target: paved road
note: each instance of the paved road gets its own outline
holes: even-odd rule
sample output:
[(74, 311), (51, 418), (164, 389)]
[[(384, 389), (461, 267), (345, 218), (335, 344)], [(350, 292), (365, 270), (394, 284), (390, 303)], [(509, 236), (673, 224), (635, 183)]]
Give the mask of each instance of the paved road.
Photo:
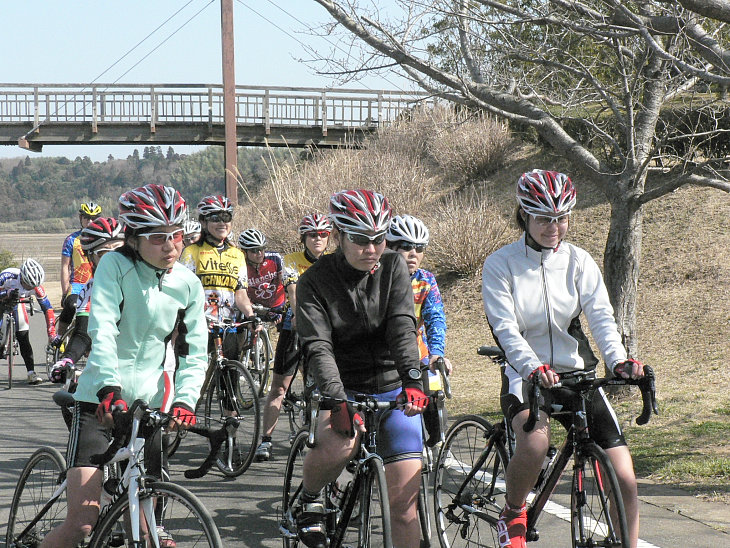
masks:
[[(266, 463), (254, 463), (242, 477), (230, 481), (215, 471), (202, 480), (185, 480), (182, 474), (187, 462), (196, 467), (203, 450), (193, 445), (182, 445), (172, 464), (173, 479), (186, 486), (202, 499), (210, 509), (227, 547), (265, 547), (282, 546), (277, 531), (277, 523), (284, 466), (287, 447), (283, 423), (277, 435), (273, 461)], [(0, 364), (0, 508), (0, 546), (4, 542), (5, 526), (15, 483), (26, 459), (39, 445), (52, 445), (64, 453), (67, 435), (61, 416), (50, 399), (56, 387), (47, 383), (35, 387), (26, 385), (23, 364), (17, 367), (14, 378), (23, 379), (10, 390), (5, 389), (6, 365), (4, 359)], [(728, 507), (696, 502), (691, 495), (678, 490), (642, 483), (640, 492), (642, 524), (641, 545), (646, 548), (653, 546), (665, 548), (683, 546), (715, 548), (730, 546), (730, 535), (714, 529), (707, 524), (714, 521), (730, 530), (730, 512)], [(567, 545), (570, 525), (558, 517), (545, 516), (540, 525), (541, 540), (529, 545), (534, 548), (553, 548)], [(33, 317), (35, 355), (42, 360), (44, 348), (42, 316)]]

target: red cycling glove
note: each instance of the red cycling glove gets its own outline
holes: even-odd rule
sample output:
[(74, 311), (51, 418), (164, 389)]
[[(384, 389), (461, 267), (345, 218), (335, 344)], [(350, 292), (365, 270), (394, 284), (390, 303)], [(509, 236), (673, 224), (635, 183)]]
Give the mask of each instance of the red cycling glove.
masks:
[(429, 402), (429, 399), (422, 390), (415, 388), (406, 388), (399, 394), (398, 399), (403, 404), (411, 403), (420, 407), (426, 408)]
[(352, 438), (355, 434), (355, 432), (353, 424), (363, 424), (362, 418), (348, 402), (342, 402), (331, 409), (330, 421), (332, 428), (338, 433)]
[(618, 363), (614, 366), (613, 370), (615, 377), (626, 378), (630, 378), (632, 375), (634, 364), (638, 365), (640, 370), (643, 371), (644, 366), (640, 361), (632, 359), (628, 359)]
[(196, 423), (196, 416), (194, 412), (190, 407), (185, 404), (176, 402), (172, 404), (171, 408), (170, 413), (174, 418), (180, 421), (183, 426), (194, 426)]
[(553, 371), (552, 367), (548, 364), (543, 364), (532, 371), (529, 377), (532, 378), (535, 376), (539, 376), (541, 373), (545, 374), (549, 371)]
[(102, 422), (106, 413), (111, 413), (116, 410), (127, 411), (127, 405), (121, 396), (121, 389), (118, 387), (106, 387), (99, 392), (100, 402), (96, 411), (96, 416), (99, 422)]

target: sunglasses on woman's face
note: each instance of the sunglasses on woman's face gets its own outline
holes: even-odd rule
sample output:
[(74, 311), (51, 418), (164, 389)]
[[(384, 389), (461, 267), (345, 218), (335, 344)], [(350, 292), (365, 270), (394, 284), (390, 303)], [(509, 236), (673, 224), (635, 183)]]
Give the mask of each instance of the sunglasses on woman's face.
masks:
[(170, 241), (174, 243), (178, 243), (182, 242), (184, 234), (184, 229), (179, 229), (172, 232), (152, 232), (139, 234), (139, 237), (145, 238), (150, 243), (154, 245), (162, 245)]
[(227, 223), (232, 221), (232, 214), (227, 212), (222, 212), (205, 217), (205, 221), (210, 222), (219, 223), (217, 222)]
[(354, 233), (346, 232), (346, 235), (349, 241), (359, 246), (366, 246), (370, 244), (377, 245), (381, 244), (385, 239), (385, 232), (374, 236), (369, 236), (362, 234), (358, 234)]
[(330, 233), (326, 231), (318, 231), (316, 232), (309, 232), (308, 231), (307, 236), (314, 239), (315, 238), (319, 238), (324, 239), (328, 238)]
[(555, 217), (550, 216), (534, 215), (530, 214), (538, 225), (543, 226), (547, 226), (553, 223), (556, 223), (560, 225), (564, 225), (569, 222), (570, 214), (565, 214), (561, 216)]
[(397, 250), (402, 250), (408, 252), (414, 250), (418, 253), (422, 253), (425, 251), (426, 245), (421, 244), (417, 245), (412, 243), (406, 242), (400, 242), (397, 246)]

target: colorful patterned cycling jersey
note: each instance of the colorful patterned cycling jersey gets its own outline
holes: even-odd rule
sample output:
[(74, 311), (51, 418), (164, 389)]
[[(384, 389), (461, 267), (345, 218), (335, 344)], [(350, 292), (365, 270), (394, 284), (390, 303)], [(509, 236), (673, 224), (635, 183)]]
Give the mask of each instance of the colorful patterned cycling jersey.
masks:
[(430, 355), (444, 356), (445, 348), (446, 322), (444, 310), (440, 292), (434, 275), (430, 272), (419, 268), (412, 276), (411, 280), (414, 296), (415, 311), (417, 322), (419, 354), (422, 362), (427, 362)]
[[(49, 338), (55, 337), (55, 312), (42, 285), (29, 290), (26, 289), (21, 285), (20, 268), (7, 268), (0, 273), (0, 300), (4, 300), (11, 291), (17, 290), (19, 297), (35, 296), (45, 316), (47, 329)], [(25, 311), (25, 304), (22, 309)]]
[(260, 265), (247, 264), (248, 288), (248, 296), (252, 303), (272, 308), (279, 308), (283, 309), (286, 304), (286, 287), (292, 283), (296, 283), (299, 275), (294, 271), (284, 266), (283, 258), (279, 253), (267, 252), (263, 261)]
[(207, 318), (215, 320), (228, 319), (235, 315), (235, 291), (249, 287), (246, 275), (245, 258), (243, 252), (226, 241), (218, 248), (214, 247), (206, 241), (185, 247), (180, 258), (181, 263), (195, 273), (201, 281), (205, 292), (205, 313)]
[(62, 249), (62, 256), (70, 258), (70, 285), (70, 292), (74, 294), (78, 294), (92, 277), (92, 266), (81, 247), (80, 240), (80, 236), (81, 230), (77, 230), (69, 235), (65, 240)]

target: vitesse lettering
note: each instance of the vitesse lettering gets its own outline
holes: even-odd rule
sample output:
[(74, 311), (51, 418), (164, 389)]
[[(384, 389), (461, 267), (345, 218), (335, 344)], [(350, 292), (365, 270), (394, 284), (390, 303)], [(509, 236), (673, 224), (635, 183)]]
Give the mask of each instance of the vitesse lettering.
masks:
[(200, 269), (207, 272), (214, 271), (224, 274), (232, 275), (237, 277), (239, 272), (239, 266), (228, 262), (222, 262), (212, 257), (200, 262), (202, 263)]

